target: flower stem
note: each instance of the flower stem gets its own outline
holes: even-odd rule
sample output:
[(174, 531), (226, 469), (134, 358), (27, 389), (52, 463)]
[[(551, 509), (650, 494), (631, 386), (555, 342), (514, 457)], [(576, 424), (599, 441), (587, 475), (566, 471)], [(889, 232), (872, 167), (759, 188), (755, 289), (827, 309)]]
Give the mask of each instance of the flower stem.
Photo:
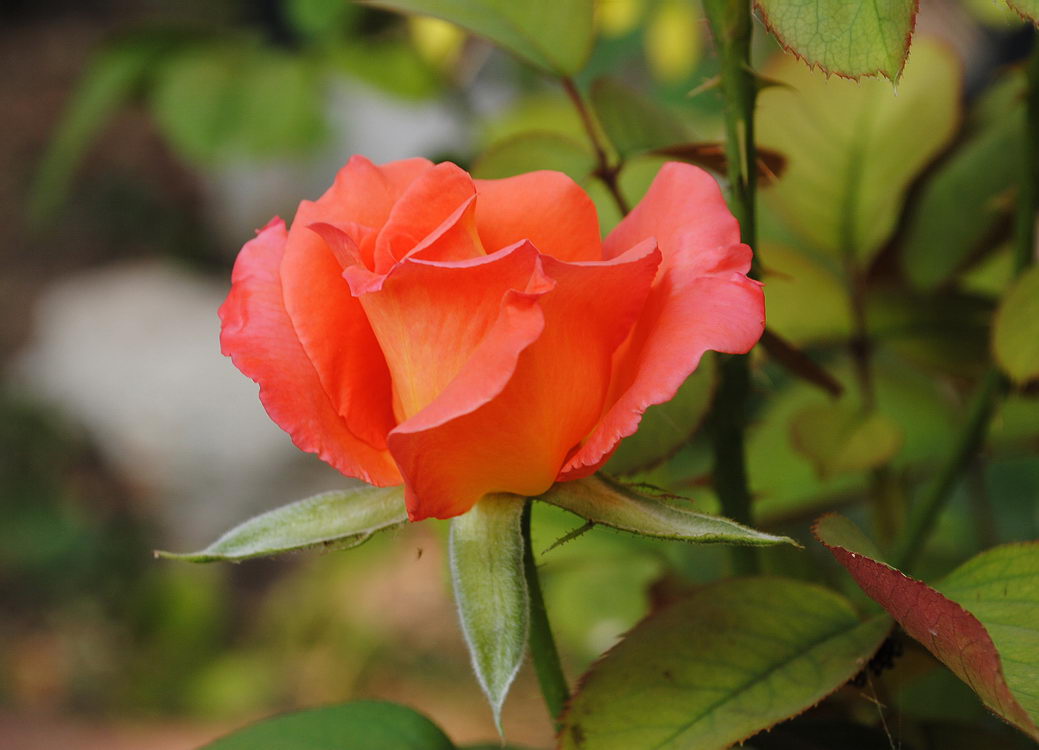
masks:
[[(757, 173), (754, 134), (754, 114), (757, 86), (750, 64), (749, 54), (753, 28), (749, 0), (704, 0), (703, 6), (717, 46), (721, 66), (720, 87), (724, 102), (727, 168), (730, 191), (730, 207), (740, 224), (742, 241), (756, 249), (755, 193)], [(746, 355), (732, 355), (721, 366), (722, 381), (710, 417), (712, 445), (714, 460), (713, 484), (725, 515), (749, 526), (752, 522), (752, 500), (747, 477), (744, 437), (750, 388), (749, 362)], [(756, 550), (748, 547), (732, 547), (732, 559), (735, 573), (751, 574), (759, 571), (760, 563)]]
[(620, 188), (618, 180), (621, 164), (610, 164), (606, 144), (581, 93), (572, 79), (568, 77), (563, 77), (561, 82), (566, 93), (576, 109), (596, 156), (597, 166), (595, 174), (606, 186), (618, 208), (622, 217), (630, 213), (630, 207)]
[[(944, 463), (938, 476), (911, 514), (908, 525), (894, 556), (894, 564), (907, 572), (915, 563), (959, 480), (969, 467), (973, 458), (984, 442), (991, 417), (1001, 396), (1007, 392), (1010, 384), (993, 364), (986, 373), (972, 398), (967, 419), (952, 451)], [(1036, 213), (1039, 208), (1039, 33), (1033, 37), (1033, 49), (1026, 66), (1027, 76), (1025, 140), (1022, 147), (1021, 172), (1015, 221), (1014, 268), (1015, 277), (1035, 261)]]
[(561, 728), (561, 716), (569, 697), (569, 690), (548, 620), (531, 543), (531, 514), (532, 502), (528, 501), (522, 516), (521, 525), (524, 548), (524, 566), (530, 605), (530, 627), (529, 644), (532, 660), (542, 694), (557, 731)]

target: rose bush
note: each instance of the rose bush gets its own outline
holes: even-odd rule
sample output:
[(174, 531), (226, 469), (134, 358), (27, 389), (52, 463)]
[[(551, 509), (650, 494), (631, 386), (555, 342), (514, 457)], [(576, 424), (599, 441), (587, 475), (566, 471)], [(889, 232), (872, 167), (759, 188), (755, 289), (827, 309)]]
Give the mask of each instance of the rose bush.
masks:
[(222, 349), (242, 372), (259, 383), (264, 408), (302, 450), (313, 452), (343, 473), (380, 486), (404, 484), (410, 518), (446, 518), (465, 513), (487, 492), (539, 495), (554, 483), (587, 476), (603, 464), (621, 439), (634, 432), (646, 407), (669, 400), (708, 349), (743, 354), (756, 343), (765, 325), (761, 286), (746, 276), (752, 257), (713, 177), (696, 167), (673, 162), (663, 166), (642, 202), (602, 241), (595, 207), (585, 192), (566, 175), (542, 171), (500, 180), (474, 180), (456, 165), (413, 158), (380, 166), (354, 156), (320, 200), (302, 202), (290, 229), (276, 218), (243, 247), (234, 267), (231, 292), (221, 309)]

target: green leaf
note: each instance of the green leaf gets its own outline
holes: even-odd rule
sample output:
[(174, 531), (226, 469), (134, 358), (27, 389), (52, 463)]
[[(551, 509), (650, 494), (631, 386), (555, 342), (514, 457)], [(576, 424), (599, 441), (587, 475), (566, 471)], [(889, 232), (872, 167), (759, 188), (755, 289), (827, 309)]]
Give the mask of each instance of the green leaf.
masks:
[(978, 694), (987, 707), (1031, 737), (1039, 741), (1039, 701), (1035, 689), (1039, 675), (1039, 543), (1008, 545), (983, 552), (949, 575), (936, 589), (876, 559), (873, 545), (863, 545), (864, 534), (854, 531), (851, 522), (831, 513), (818, 520), (813, 532), (869, 596), (885, 608), (900, 625)]
[(303, 153), (320, 143), (325, 137), (324, 98), (320, 78), (312, 65), (299, 56), (264, 50), (251, 56), (247, 69), (239, 82), (240, 108), (235, 130), (237, 145), (248, 154), (257, 155)]
[(408, 520), (401, 487), (380, 488), (364, 487), (323, 493), (261, 514), (233, 528), (203, 550), (191, 553), (156, 552), (161, 557), (192, 562), (237, 561), (319, 546), (346, 548), (357, 546), (368, 540), (374, 533), (394, 527)]
[(681, 118), (665, 109), (654, 100), (628, 85), (611, 77), (602, 77), (591, 86), (590, 97), (592, 106), (605, 134), (623, 159), (639, 153), (686, 142), (691, 139), (691, 134)]
[(812, 67), (817, 66), (828, 73), (851, 78), (881, 74), (893, 81), (898, 79), (908, 54), (918, 4), (916, 0), (754, 0), (764, 22), (784, 47)]
[(33, 222), (38, 223), (50, 215), (63, 200), (72, 176), (87, 147), (116, 109), (126, 102), (146, 78), (154, 61), (168, 49), (162, 39), (151, 36), (134, 36), (103, 49), (92, 60), (65, 110), (45, 153), (31, 188), (29, 199), (29, 213)]
[(1001, 217), (1008, 213), (1012, 204), (1006, 197), (1016, 182), (1019, 167), (1018, 163), (1024, 138), (1024, 108), (1021, 99), (1014, 99), (996, 116), (981, 124), (948, 160), (941, 164), (925, 184), (910, 220), (902, 246), (902, 264), (909, 280), (919, 289), (932, 290), (948, 280), (965, 263), (987, 238)]
[[(999, 546), (979, 554), (952, 572), (936, 586), (938, 591), (954, 601), (976, 617), (985, 627), (1000, 656), (1006, 683), (1035, 725), (1039, 725), (1039, 652), (1039, 543), (1032, 542)], [(1039, 740), (1039, 730), (1033, 736)]]
[(843, 473), (853, 473), (880, 466), (888, 462), (901, 449), (902, 437), (899, 427), (889, 418), (878, 412), (866, 413), (857, 408), (841, 402), (811, 405), (798, 411), (791, 420), (791, 439), (795, 447), (810, 460), (819, 476), (824, 478)]
[(1039, 0), (1006, 0), (1009, 7), (1024, 18), (1033, 22), (1039, 24)]
[(542, 169), (553, 170), (565, 173), (577, 182), (586, 182), (596, 167), (596, 158), (587, 146), (565, 135), (551, 132), (527, 132), (493, 144), (479, 157), (471, 171), (476, 178), (495, 179), (509, 177), (523, 173)]
[(245, 75), (244, 51), (239, 48), (215, 43), (192, 47), (170, 59), (159, 72), (156, 84), (151, 93), (152, 112), (163, 134), (183, 157), (194, 162), (205, 162), (218, 156), (231, 138), (238, 121), (240, 76)]
[(795, 580), (761, 577), (721, 581), (698, 590), (694, 594), (650, 615), (585, 675), (565, 717), (560, 747), (566, 750), (629, 750), (633, 748), (672, 748), (676, 750), (721, 750), (816, 704), (859, 672), (890, 631), (890, 619), (881, 616), (862, 622), (846, 599), (827, 589)]
[[(768, 299), (768, 327), (798, 345), (841, 340), (851, 332), (851, 308), (844, 280), (834, 269), (829, 268), (821, 261), (782, 245), (762, 242), (758, 254), (764, 270)], [(806, 299), (813, 300), (811, 305), (805, 304)]]
[(690, 509), (687, 500), (669, 496), (650, 496), (599, 474), (582, 479), (558, 483), (538, 499), (559, 507), (594, 523), (637, 534), (667, 539), (706, 543), (718, 542), (749, 545), (797, 544), (790, 538), (768, 534), (749, 528), (723, 517), (696, 512)]
[(1039, 377), (1039, 266), (1031, 268), (1021, 275), (1010, 288), (1002, 301), (995, 318), (992, 339), (995, 356), (1001, 367), (1017, 382), (1024, 382)]
[(520, 522), (525, 500), (517, 495), (486, 495), (470, 511), (451, 520), (450, 544), (450, 565), (453, 588), (462, 628), (477, 678), (491, 706), (496, 724), (501, 733), (501, 710), (509, 689), (523, 661), (529, 630), (529, 603), (523, 565), (523, 545)]
[(696, 370), (685, 381), (670, 401), (650, 407), (645, 413), (636, 433), (624, 439), (604, 468), (607, 473), (618, 475), (632, 474), (647, 469), (669, 457), (698, 429), (710, 406), (716, 385), (716, 374), (713, 360), (706, 355)]
[(788, 85), (768, 88), (760, 94), (756, 120), (760, 143), (787, 156), (787, 168), (783, 178), (762, 195), (767, 202), (819, 250), (867, 264), (892, 234), (910, 181), (947, 145), (957, 127), (962, 70), (953, 53), (935, 41), (919, 40), (896, 92), (886, 81), (868, 80), (858, 82), (829, 78), (819, 71), (813, 71), (784, 55), (764, 72)]
[(153, 113), (164, 134), (179, 153), (190, 162), (205, 163), (245, 154), (255, 156), (301, 152), (319, 142), (324, 133), (322, 98), (316, 73), (307, 62), (295, 56), (226, 43), (210, 43), (189, 48), (168, 61), (160, 70), (151, 100)]
[(363, 0), (369, 4), (400, 12), (434, 16), (456, 24), (495, 43), (547, 71), (566, 76), (574, 74), (581, 70), (590, 55), (594, 39), (593, 0), (526, 0), (522, 3), (511, 0)]
[(454, 750), (455, 746), (439, 728), (423, 715), (399, 704), (375, 701), (359, 701), (338, 705), (300, 711), (259, 721), (205, 746), (202, 750), (343, 750), (362, 747), (366, 750)]

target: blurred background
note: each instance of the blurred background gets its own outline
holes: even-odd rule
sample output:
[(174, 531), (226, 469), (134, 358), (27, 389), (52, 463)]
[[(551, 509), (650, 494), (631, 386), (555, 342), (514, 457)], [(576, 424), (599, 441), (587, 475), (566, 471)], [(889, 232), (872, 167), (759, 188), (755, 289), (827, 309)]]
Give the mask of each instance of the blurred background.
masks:
[[(291, 219), (299, 199), (319, 196), (351, 153), (380, 162), (417, 155), (473, 167), (487, 148), (530, 128), (582, 138), (579, 121), (560, 88), (487, 44), (433, 19), (409, 19), (339, 0), (7, 0), (0, 11), (0, 221), (6, 230), (0, 288), (0, 748), (190, 748), (249, 720), (285, 709), (363, 697), (402, 701), (432, 716), (458, 742), (492, 739), (495, 729), (470, 671), (445, 581), (442, 523), (424, 522), (345, 553), (304, 555), (232, 566), (191, 566), (152, 559), (152, 549), (199, 549), (236, 522), (267, 508), (350, 482), (311, 456), (300, 454), (264, 414), (252, 383), (219, 354), (217, 308), (226, 293), (235, 252), (274, 214)], [(652, 597), (725, 573), (725, 558), (716, 549), (666, 546), (597, 530), (543, 556), (549, 609), (573, 676), (643, 615)], [(609, 70), (685, 120), (702, 141), (719, 138), (719, 102), (714, 95), (687, 95), (714, 75), (715, 65), (698, 3), (685, 0), (602, 0), (598, 10), (600, 40), (582, 83)], [(858, 485), (841, 477), (819, 480), (790, 447), (785, 420), (812, 392), (762, 365), (757, 386), (769, 404), (752, 437), (752, 472), (764, 504), (763, 525), (804, 536), (806, 517), (853, 497)], [(924, 2), (917, 33), (941, 36), (963, 61), (966, 98), (977, 97), (1001, 65), (1021, 57), (1029, 39), (1020, 22), (989, 0), (953, 2)], [(941, 380), (917, 356), (881, 358), (880, 370), (898, 373), (882, 396), (908, 424), (911, 463), (931, 454), (948, 432), (958, 373)], [(505, 708), (509, 739), (537, 747), (549, 744), (552, 731), (526, 669)], [(1016, 448), (975, 478), (1000, 496), (1039, 496), (1039, 466), (1032, 450)], [(769, 313), (799, 345), (824, 347), (834, 334), (806, 317), (802, 291), (784, 294), (779, 273)], [(703, 448), (694, 446), (647, 478), (693, 495), (709, 508)], [(1012, 507), (985, 541), (1036, 536), (1035, 507)], [(543, 550), (580, 523), (539, 508), (535, 542)], [(623, 175), (635, 199), (660, 161), (642, 157)], [(958, 550), (976, 531), (967, 512), (949, 519), (948, 548)], [(1015, 445), (1034, 445), (1032, 408), (1007, 426)], [(808, 569), (813, 554), (776, 551), (773, 564)], [(618, 219), (600, 186), (589, 185), (607, 227)], [(758, 34), (762, 62), (777, 51), (764, 32)], [(797, 265), (777, 248), (769, 266)], [(969, 694), (948, 711), (974, 710)]]

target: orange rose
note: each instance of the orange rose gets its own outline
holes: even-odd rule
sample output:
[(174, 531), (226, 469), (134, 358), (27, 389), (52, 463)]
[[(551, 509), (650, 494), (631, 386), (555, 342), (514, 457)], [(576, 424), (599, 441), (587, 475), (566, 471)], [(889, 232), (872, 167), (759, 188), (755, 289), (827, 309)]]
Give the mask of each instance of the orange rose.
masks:
[(634, 432), (646, 407), (669, 400), (708, 349), (743, 354), (757, 342), (765, 323), (761, 286), (747, 277), (751, 256), (713, 178), (696, 167), (671, 162), (662, 168), (645, 198), (602, 242), (594, 203), (579, 186), (563, 174), (543, 171), (501, 180), (476, 181), (454, 164), (411, 159), (378, 166), (354, 156), (319, 201), (301, 203), (290, 230), (276, 218), (242, 249), (234, 268), (231, 292), (221, 309), (222, 349), (242, 372), (259, 383), (263, 406), (300, 449), (315, 453), (343, 473), (382, 486), (404, 483), (411, 520), (464, 514), (487, 492), (508, 492), (534, 497), (554, 483), (587, 476), (603, 464), (621, 439)]

